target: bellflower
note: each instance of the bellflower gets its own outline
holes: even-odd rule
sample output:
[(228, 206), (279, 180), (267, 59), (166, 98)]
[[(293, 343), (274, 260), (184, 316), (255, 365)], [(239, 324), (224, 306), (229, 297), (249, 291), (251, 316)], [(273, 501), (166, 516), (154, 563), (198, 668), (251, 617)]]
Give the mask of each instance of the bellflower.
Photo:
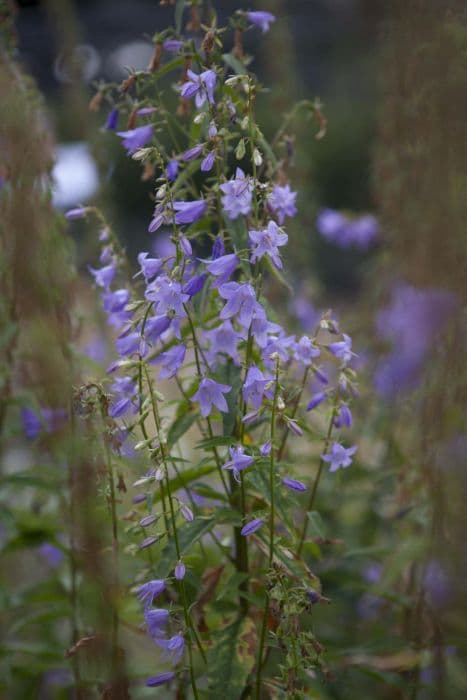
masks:
[(165, 333), (169, 328), (173, 320), (166, 315), (160, 316), (155, 316), (147, 318), (144, 328), (144, 336), (146, 340), (153, 342), (157, 341), (163, 333)]
[(190, 298), (188, 294), (183, 293), (180, 282), (173, 280), (167, 275), (161, 275), (146, 287), (145, 298), (154, 302), (155, 310), (159, 315), (168, 315), (171, 317), (185, 317), (186, 313), (183, 306)]
[(158, 687), (170, 682), (175, 678), (175, 673), (171, 671), (167, 671), (156, 675), (150, 678), (146, 681), (146, 687)]
[(184, 161), (189, 161), (193, 160), (198, 157), (202, 153), (204, 145), (203, 144), (199, 144), (189, 149), (182, 154), (181, 159)]
[(183, 41), (178, 40), (174, 39), (169, 39), (163, 42), (163, 49), (169, 52), (173, 53), (177, 53), (180, 51), (183, 46)]
[(316, 222), (317, 229), (321, 236), (331, 242), (334, 242), (342, 237), (342, 233), (345, 229), (347, 222), (347, 218), (339, 212), (329, 209), (324, 209), (319, 212)]
[(229, 448), (230, 458), (222, 467), (224, 469), (231, 470), (236, 481), (239, 481), (240, 472), (252, 465), (255, 459), (252, 456), (244, 454), (244, 448), (241, 446)]
[(226, 413), (229, 411), (228, 406), (223, 394), (230, 392), (232, 387), (228, 385), (221, 384), (209, 378), (203, 378), (200, 383), (198, 390), (192, 398), (193, 401), (199, 402), (202, 416), (205, 417), (209, 416), (214, 405), (219, 411)]
[(195, 97), (195, 103), (197, 108), (201, 108), (207, 99), (210, 104), (214, 104), (214, 91), (217, 79), (215, 71), (211, 70), (207, 70), (198, 75), (189, 68), (187, 74), (188, 79), (179, 89), (180, 93), (183, 98), (190, 98)]
[(276, 18), (272, 13), (265, 11), (251, 11), (246, 13), (248, 20), (254, 25), (261, 29), (263, 33), (267, 32), (271, 23), (275, 22)]
[(70, 221), (73, 221), (81, 219), (85, 217), (88, 210), (88, 208), (86, 207), (79, 207), (68, 210), (65, 214), (65, 218)]
[(161, 370), (159, 374), (159, 379), (171, 378), (175, 376), (181, 367), (184, 361), (186, 350), (186, 346), (182, 344), (174, 346), (157, 357), (154, 361), (155, 364), (161, 364)]
[(244, 526), (240, 531), (242, 536), (248, 536), (252, 534), (258, 530), (263, 524), (263, 520), (260, 518), (256, 518), (251, 521)]
[(147, 608), (144, 613), (144, 616), (150, 637), (154, 639), (165, 635), (164, 627), (168, 622), (170, 615), (168, 610), (159, 608), (151, 609)]
[(218, 278), (214, 286), (217, 287), (225, 283), (232, 275), (237, 268), (239, 263), (239, 260), (236, 254), (228, 254), (226, 255), (218, 256), (211, 261), (203, 260), (206, 264), (206, 268), (209, 273)]
[(133, 400), (137, 391), (137, 384), (129, 377), (116, 377), (110, 388), (111, 392), (116, 396), (110, 405), (109, 410), (109, 414), (113, 419), (123, 415), (133, 408)]
[(43, 426), (41, 421), (33, 410), (27, 407), (23, 407), (21, 410), (21, 421), (23, 426), (23, 430), (25, 435), (28, 440), (32, 440), (36, 438), (42, 432)]
[(205, 157), (202, 162), (201, 165), (201, 171), (203, 172), (207, 172), (211, 171), (215, 161), (215, 151), (210, 151)]
[(207, 273), (202, 274), (193, 276), (183, 287), (183, 293), (188, 295), (190, 298), (194, 296), (199, 293), (202, 289), (207, 278)]
[(166, 175), (169, 181), (172, 182), (177, 178), (178, 170), (179, 166), (178, 161), (176, 158), (172, 158), (168, 163), (166, 167)]
[(230, 220), (234, 220), (241, 214), (246, 216), (251, 212), (252, 204), (252, 198), (253, 184), (248, 176), (246, 176), (242, 169), (237, 166), (235, 178), (219, 186), (224, 195), (221, 199), (223, 207)]
[(197, 221), (203, 217), (207, 207), (207, 203), (204, 199), (187, 202), (183, 201), (173, 201), (173, 208), (175, 212), (175, 223), (179, 225), (187, 224), (191, 224)]
[(109, 112), (105, 125), (105, 129), (110, 130), (115, 130), (117, 127), (119, 115), (119, 110), (115, 108), (114, 108)]
[(295, 344), (294, 351), (294, 358), (299, 362), (306, 366), (311, 365), (314, 358), (320, 355), (320, 349), (315, 346), (312, 342), (308, 336), (304, 336)]
[(219, 286), (219, 295), (227, 301), (220, 313), (220, 319), (225, 320), (236, 316), (239, 323), (245, 328), (249, 328), (253, 319), (255, 312), (262, 307), (257, 303), (255, 292), (251, 284), (247, 283), (242, 283), (230, 282)]
[(140, 266), (142, 274), (147, 282), (153, 278), (161, 272), (163, 266), (163, 262), (158, 258), (148, 258), (149, 252), (140, 252), (137, 257), (138, 262)]
[(179, 561), (176, 566), (174, 572), (174, 573), (176, 580), (183, 580), (185, 576), (186, 572), (186, 568), (184, 563), (180, 561)]
[(259, 451), (260, 451), (261, 456), (265, 457), (269, 455), (271, 452), (272, 448), (272, 444), (270, 440), (269, 440), (261, 446)]
[(343, 334), (343, 340), (329, 344), (328, 348), (333, 355), (342, 360), (343, 364), (347, 365), (354, 355), (351, 349), (352, 347), (352, 340), (347, 334)]
[(265, 377), (260, 369), (254, 365), (251, 365), (248, 370), (242, 390), (243, 399), (247, 403), (251, 404), (254, 408), (259, 409), (262, 403), (266, 388), (271, 380)]
[(221, 325), (213, 329), (204, 332), (203, 337), (210, 343), (210, 347), (207, 353), (207, 360), (215, 366), (218, 354), (224, 354), (231, 358), (236, 366), (240, 366), (240, 357), (237, 348), (238, 344), (241, 339), (240, 334), (235, 331), (230, 321), (224, 321)]
[(306, 408), (307, 411), (310, 411), (316, 408), (327, 399), (327, 394), (324, 392), (318, 392), (313, 395), (311, 399)]
[(164, 580), (152, 580), (148, 582), (139, 586), (136, 590), (136, 594), (138, 598), (143, 604), (146, 609), (152, 606), (154, 599), (158, 596), (164, 591), (166, 586)]
[(130, 299), (130, 292), (126, 289), (119, 289), (112, 292), (103, 293), (101, 297), (103, 301), (103, 307), (105, 311), (111, 313), (118, 312), (124, 310)]
[(334, 422), (335, 427), (339, 428), (344, 427), (351, 428), (353, 421), (352, 414), (349, 408), (346, 404), (342, 404), (339, 408), (338, 416), (335, 417)]
[(269, 256), (276, 268), (281, 269), (283, 267), (278, 248), (285, 245), (288, 240), (287, 234), (281, 232), (279, 228), (275, 222), (270, 221), (266, 229), (260, 231), (250, 230), (249, 235), (250, 242), (257, 247), (252, 249), (251, 262), (261, 259), (265, 254)]
[(167, 658), (169, 657), (173, 665), (176, 665), (181, 659), (183, 655), (185, 646), (184, 639), (181, 634), (178, 634), (168, 639), (162, 638), (155, 638), (154, 640), (158, 646), (165, 650)]
[(302, 482), (298, 480), (286, 477), (282, 479), (283, 485), (292, 490), (299, 492), (303, 492), (307, 490), (307, 486)]
[(135, 353), (144, 354), (144, 341), (142, 341), (141, 336), (138, 332), (132, 332), (118, 338), (115, 342), (115, 346), (120, 356), (129, 356)]
[(296, 341), (294, 336), (286, 336), (284, 330), (276, 336), (271, 336), (268, 340), (268, 342), (262, 351), (262, 359), (267, 368), (273, 369), (275, 366), (275, 360), (271, 359), (271, 355), (277, 354), (283, 364), (288, 361), (290, 357), (290, 349), (294, 346)]
[(116, 272), (116, 262), (111, 262), (110, 264), (105, 266), (101, 268), (95, 269), (89, 266), (89, 270), (93, 276), (95, 281), (97, 285), (103, 288), (107, 291), (110, 291), (110, 286), (115, 276)]
[(152, 125), (146, 125), (133, 129), (116, 133), (123, 139), (122, 144), (126, 149), (128, 155), (131, 155), (139, 149), (144, 147), (152, 138), (153, 134), (153, 129)]
[(148, 227), (148, 232), (153, 233), (157, 231), (163, 224), (168, 222), (167, 216), (162, 205), (158, 204), (155, 208), (153, 216)]
[(334, 472), (341, 468), (348, 468), (352, 463), (352, 458), (357, 450), (357, 446), (353, 446), (349, 448), (345, 448), (341, 444), (334, 442), (327, 453), (321, 455), (322, 460), (330, 464), (330, 472)]
[(276, 215), (280, 225), (282, 225), (286, 217), (292, 217), (296, 215), (297, 211), (295, 204), (297, 193), (292, 191), (288, 183), (284, 186), (276, 185), (268, 198), (268, 205), (272, 212)]

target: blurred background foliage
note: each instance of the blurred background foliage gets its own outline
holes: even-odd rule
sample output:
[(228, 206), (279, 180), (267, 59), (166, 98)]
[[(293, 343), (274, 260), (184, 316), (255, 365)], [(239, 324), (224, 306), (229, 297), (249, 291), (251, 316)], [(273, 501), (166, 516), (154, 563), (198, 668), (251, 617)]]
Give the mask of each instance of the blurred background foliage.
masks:
[[(298, 99), (320, 96), (327, 121), (326, 138), (316, 140), (317, 124), (298, 117), (294, 122), (292, 185), (298, 192), (299, 217), (289, 226), (288, 260), (296, 296), (276, 299), (298, 330), (301, 310), (332, 308), (353, 336), (362, 378), (354, 432), (360, 447), (355, 468), (323, 483), (312, 525), (315, 545), (308, 550), (310, 563), (332, 603), (314, 608), (313, 631), (326, 649), (327, 677), (316, 677), (314, 698), (344, 700), (363, 698), (462, 700), (467, 694), (465, 505), (467, 456), (465, 345), (467, 178), (467, 15), (462, 1), (266, 0), (260, 5), (279, 17), (267, 38), (248, 37), (258, 73), (267, 88), (260, 101), (258, 117), (269, 136)], [(103, 207), (134, 261), (136, 253), (149, 247), (147, 224), (151, 214), (151, 181), (141, 182), (139, 166), (126, 156), (113, 133), (103, 131), (108, 109), (104, 102), (96, 113), (87, 109), (99, 79), (122, 81), (125, 65), (144, 69), (151, 55), (150, 36), (172, 22), (173, 8), (151, 0), (62, 0), (1, 2), (1, 176), (16, 194), (1, 198), (2, 266), (1, 472), (1, 691), (4, 698), (69, 698), (75, 655), (63, 657), (83, 633), (103, 632), (111, 624), (106, 595), (112, 584), (106, 567), (104, 513), (81, 504), (95, 504), (93, 436), (81, 435), (74, 442), (67, 427), (44, 431), (34, 449), (23, 436), (20, 407), (70, 409), (72, 388), (94, 372), (92, 361), (84, 365), (73, 348), (93, 340), (82, 333), (80, 319), (98, 319), (91, 290), (84, 277), (98, 250), (90, 232), (79, 226), (73, 248), (58, 211), (80, 202), (96, 201)], [(378, 216), (381, 233), (378, 243), (367, 252), (330, 243), (317, 232), (316, 217), (322, 207)], [(128, 648), (135, 677), (152, 664), (152, 656), (137, 629), (128, 629)], [(36, 183), (53, 169), (54, 149), (63, 170), (52, 201)], [(241, 2), (216, 1), (220, 24)], [(382, 391), (381, 372), (393, 372), (398, 391)], [(310, 453), (300, 445), (293, 457), (305, 472), (309, 467)], [(103, 677), (98, 658), (81, 663), (90, 677)], [(90, 544), (76, 563), (72, 544), (76, 534)], [(156, 697), (136, 687), (133, 697)]]

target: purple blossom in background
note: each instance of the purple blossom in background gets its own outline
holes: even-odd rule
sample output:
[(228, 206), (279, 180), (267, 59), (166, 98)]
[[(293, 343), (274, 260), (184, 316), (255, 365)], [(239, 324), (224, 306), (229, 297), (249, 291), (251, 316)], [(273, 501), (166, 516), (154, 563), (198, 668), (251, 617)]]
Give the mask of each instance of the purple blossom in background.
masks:
[[(281, 325), (268, 321), (266, 314), (263, 308), (258, 305), (254, 313), (254, 316), (251, 325), (251, 333), (257, 346), (262, 349), (269, 343), (269, 335), (273, 333), (278, 333), (282, 331)], [(248, 339), (248, 334), (245, 329), (243, 335), (244, 339)]]
[(154, 640), (158, 646), (165, 650), (167, 658), (170, 658), (172, 664), (175, 665), (180, 661), (183, 655), (185, 646), (184, 639), (181, 634), (178, 634), (168, 639), (158, 638)]
[(319, 393), (314, 394), (311, 399), (307, 406), (306, 410), (309, 411), (313, 410), (316, 408), (327, 399), (327, 394), (324, 392), (317, 392)]
[(103, 307), (106, 312), (111, 313), (123, 311), (126, 306), (129, 302), (130, 298), (130, 294), (129, 290), (125, 289), (119, 289), (112, 292), (104, 293), (101, 296), (103, 303)]
[(207, 207), (207, 201), (203, 200), (195, 200), (190, 202), (178, 201), (173, 201), (173, 206), (175, 213), (175, 223), (179, 225), (187, 224), (191, 224), (203, 217)]
[(329, 472), (334, 472), (341, 468), (348, 468), (352, 463), (352, 458), (357, 450), (357, 446), (353, 446), (349, 448), (345, 448), (341, 444), (334, 442), (327, 453), (321, 456), (323, 461), (330, 464)]
[(161, 272), (163, 266), (163, 262), (158, 258), (152, 258), (148, 257), (149, 253), (147, 252), (140, 252), (137, 257), (138, 262), (140, 266), (142, 274), (147, 282), (153, 278)]
[(247, 283), (242, 283), (230, 282), (219, 286), (219, 295), (227, 301), (220, 314), (220, 319), (225, 320), (236, 316), (239, 323), (245, 328), (249, 328), (251, 324), (253, 317), (258, 308), (262, 308), (256, 300), (255, 292), (251, 284)]
[(292, 490), (299, 492), (303, 492), (307, 490), (307, 486), (302, 482), (298, 480), (286, 477), (282, 479), (283, 485)]
[(114, 261), (112, 263), (101, 268), (95, 269), (89, 266), (89, 270), (94, 278), (95, 281), (98, 286), (103, 288), (108, 292), (116, 273), (116, 265)]
[(377, 332), (380, 338), (392, 344), (393, 350), (380, 361), (376, 369), (374, 381), (377, 392), (387, 398), (393, 398), (398, 392), (412, 390), (418, 385), (422, 378), (425, 361), (456, 306), (456, 299), (450, 292), (435, 288), (418, 289), (409, 285), (402, 284), (395, 287), (392, 293), (390, 304), (378, 314), (376, 321)]
[(152, 138), (153, 134), (153, 129), (152, 125), (146, 125), (133, 129), (116, 133), (123, 139), (122, 144), (126, 149), (128, 155), (132, 155), (137, 150), (144, 147)]
[(241, 530), (241, 535), (246, 536), (250, 535), (257, 531), (263, 524), (263, 520), (260, 518), (256, 518), (258, 519), (254, 519), (245, 525)]
[(145, 609), (144, 616), (149, 635), (153, 639), (166, 635), (164, 629), (163, 629), (169, 620), (170, 614), (168, 610), (160, 608), (156, 608), (154, 609)]
[(352, 340), (347, 334), (343, 334), (343, 340), (332, 343), (328, 346), (329, 351), (336, 357), (342, 361), (344, 365), (348, 364), (354, 355), (352, 351)]
[(211, 261), (205, 261), (207, 271), (214, 276), (219, 278), (216, 282), (214, 286), (218, 287), (226, 282), (237, 268), (239, 263), (239, 260), (236, 254), (228, 254), (226, 255), (218, 256)]
[(156, 675), (150, 678), (146, 681), (146, 687), (158, 687), (168, 683), (175, 678), (175, 673), (171, 671), (167, 671)]
[(201, 108), (207, 99), (210, 104), (214, 104), (214, 91), (217, 79), (215, 71), (211, 70), (207, 70), (198, 75), (191, 70), (189, 68), (187, 71), (188, 80), (180, 87), (180, 93), (183, 98), (190, 98), (195, 97), (195, 103), (197, 108)]
[(189, 161), (193, 160), (198, 157), (202, 153), (204, 146), (203, 144), (199, 144), (189, 149), (182, 154), (181, 159), (184, 161)]
[(186, 350), (186, 346), (182, 344), (174, 346), (160, 355), (154, 360), (154, 364), (161, 364), (161, 370), (159, 374), (159, 379), (171, 378), (175, 376), (181, 367), (184, 361)]
[(234, 220), (240, 215), (247, 215), (251, 212), (253, 184), (248, 176), (246, 176), (241, 168), (237, 167), (235, 177), (224, 184), (220, 185), (220, 189), (224, 194), (221, 199), (223, 207), (230, 220)]
[(275, 16), (271, 13), (266, 11), (251, 11), (246, 13), (248, 20), (254, 25), (260, 28), (264, 34), (266, 32), (269, 30), (269, 25), (276, 20)]
[(304, 330), (310, 332), (315, 327), (319, 320), (321, 315), (314, 307), (310, 301), (303, 296), (299, 295), (295, 295), (289, 306), (289, 310), (297, 319)]
[(60, 566), (64, 559), (64, 555), (63, 551), (54, 545), (46, 542), (39, 546), (37, 550), (41, 557), (46, 561), (48, 565), (54, 568)]
[(166, 175), (169, 181), (172, 182), (177, 178), (178, 170), (179, 167), (178, 160), (174, 158), (168, 162), (166, 169)]
[(83, 218), (85, 217), (88, 210), (87, 207), (79, 207), (69, 210), (65, 213), (65, 218), (70, 221), (78, 220)]
[(119, 355), (124, 356), (129, 356), (135, 353), (144, 354), (143, 348), (144, 344), (139, 333), (137, 332), (133, 332), (118, 338), (115, 342), (115, 346)]
[(215, 151), (210, 151), (205, 157), (202, 162), (201, 165), (201, 171), (203, 172), (207, 172), (211, 171), (215, 161)]
[(203, 337), (210, 343), (210, 347), (207, 353), (207, 360), (215, 366), (217, 363), (217, 355), (224, 354), (231, 358), (238, 367), (240, 363), (240, 357), (237, 348), (238, 344), (241, 339), (240, 334), (235, 331), (230, 321), (224, 321), (221, 325), (211, 330), (204, 332)]
[(266, 390), (266, 386), (270, 383), (270, 379), (265, 377), (260, 369), (253, 364), (248, 370), (242, 390), (242, 393), (244, 401), (251, 404), (254, 408), (259, 409), (262, 403), (264, 394)]
[(217, 236), (214, 241), (212, 249), (211, 257), (213, 261), (223, 256), (225, 252), (225, 249), (223, 241), (221, 237)]
[(285, 245), (288, 240), (288, 235), (282, 232), (274, 221), (270, 221), (266, 229), (260, 231), (250, 230), (249, 235), (250, 242), (257, 247), (252, 249), (251, 262), (253, 263), (262, 258), (265, 254), (269, 256), (276, 268), (281, 269), (283, 266), (278, 248)]
[(144, 335), (145, 339), (152, 342), (156, 342), (160, 337), (164, 333), (168, 330), (173, 320), (166, 315), (156, 317), (151, 317), (147, 319), (145, 324), (144, 331)]
[(294, 336), (286, 336), (284, 331), (280, 331), (279, 335), (270, 337), (267, 344), (262, 351), (262, 358), (266, 366), (270, 369), (274, 369), (276, 361), (270, 357), (277, 353), (281, 362), (286, 363), (290, 357), (290, 351), (296, 343)]
[(115, 396), (110, 405), (109, 410), (109, 414), (112, 418), (116, 418), (122, 416), (130, 410), (134, 410), (133, 400), (137, 392), (137, 384), (129, 377), (116, 377), (110, 388), (110, 390)]
[(230, 392), (232, 387), (228, 385), (221, 384), (209, 378), (203, 378), (200, 383), (198, 390), (193, 397), (193, 401), (199, 402), (202, 416), (205, 417), (209, 416), (214, 405), (221, 412), (228, 412), (228, 406), (223, 394)]
[(311, 365), (314, 358), (320, 356), (320, 349), (313, 344), (311, 340), (308, 336), (304, 336), (295, 344), (294, 351), (294, 356), (295, 360), (301, 363), (306, 366)]
[(346, 427), (351, 429), (353, 421), (352, 414), (349, 408), (346, 404), (342, 404), (339, 408), (337, 416), (334, 419), (334, 426), (338, 428)]
[(446, 605), (452, 593), (452, 586), (446, 571), (438, 560), (432, 559), (427, 565), (424, 573), (423, 582), (427, 596), (431, 604), (437, 608)]
[(244, 448), (241, 446), (229, 448), (230, 458), (222, 467), (224, 469), (231, 470), (236, 481), (239, 481), (240, 472), (252, 465), (255, 459), (252, 456), (244, 454)]
[(169, 52), (174, 53), (178, 53), (181, 49), (183, 46), (183, 41), (172, 39), (170, 39), (163, 42), (163, 49)]
[(32, 440), (36, 438), (40, 434), (43, 429), (43, 425), (41, 421), (33, 410), (26, 407), (21, 407), (21, 419), (24, 433), (27, 439)]
[(52, 433), (60, 429), (65, 423), (67, 419), (67, 413), (62, 409), (53, 409), (44, 407), (40, 409), (40, 417), (31, 409), (27, 407), (21, 407), (21, 420), (26, 438), (32, 440), (39, 436), (41, 432)]
[(365, 252), (370, 246), (376, 242), (379, 236), (379, 225), (377, 219), (371, 215), (365, 215), (354, 219), (350, 219), (341, 213), (330, 209), (322, 209), (318, 216), (316, 223), (317, 229), (321, 236), (330, 242), (343, 248), (353, 246)]
[(146, 609), (152, 605), (155, 598), (161, 594), (165, 589), (166, 585), (164, 580), (152, 580), (148, 582), (139, 586), (136, 591), (136, 594), (138, 598), (143, 604)]
[(105, 129), (110, 130), (115, 130), (117, 127), (119, 115), (119, 111), (117, 108), (113, 108), (109, 113), (105, 124)]
[(268, 204), (270, 209), (277, 217), (280, 225), (282, 225), (286, 217), (292, 217), (296, 215), (297, 211), (295, 204), (297, 193), (292, 191), (288, 183), (284, 186), (276, 185), (268, 198)]
[(271, 451), (272, 447), (272, 445), (271, 441), (267, 441), (267, 442), (263, 444), (260, 448), (260, 452), (261, 456), (265, 457), (269, 455)]

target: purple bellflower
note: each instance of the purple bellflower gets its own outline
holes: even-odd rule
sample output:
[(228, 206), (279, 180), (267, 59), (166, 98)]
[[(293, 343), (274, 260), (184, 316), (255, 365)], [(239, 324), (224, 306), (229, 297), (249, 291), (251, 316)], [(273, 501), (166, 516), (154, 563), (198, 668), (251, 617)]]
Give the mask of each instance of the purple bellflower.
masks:
[(271, 13), (266, 11), (251, 11), (246, 13), (248, 20), (254, 25), (261, 29), (263, 33), (267, 32), (269, 29), (269, 25), (276, 20), (275, 16)]
[(260, 369), (254, 365), (249, 367), (242, 390), (243, 399), (250, 404), (256, 409), (260, 408), (267, 385), (269, 384), (271, 380), (266, 378)]
[(197, 108), (201, 108), (208, 99), (209, 104), (214, 104), (214, 91), (217, 79), (215, 71), (211, 70), (207, 70), (199, 74), (197, 74), (188, 68), (187, 73), (188, 79), (180, 88), (180, 93), (183, 98), (190, 98), (195, 97), (195, 103)]
[(184, 152), (181, 156), (182, 161), (190, 161), (195, 159), (200, 156), (203, 150), (204, 145), (203, 144), (199, 144)]
[(221, 199), (223, 207), (227, 214), (230, 220), (234, 220), (240, 215), (247, 215), (251, 212), (252, 204), (252, 198), (253, 184), (248, 176), (246, 176), (242, 169), (237, 166), (235, 178), (219, 186), (224, 195)]
[(328, 347), (329, 351), (339, 359), (342, 360), (343, 364), (347, 365), (355, 354), (352, 351), (352, 340), (347, 334), (343, 334), (343, 339), (344, 340), (332, 343)]
[(163, 42), (163, 49), (171, 53), (178, 53), (183, 46), (183, 41), (178, 40), (174, 39), (169, 39)]
[(109, 113), (105, 124), (105, 129), (110, 130), (114, 130), (117, 128), (119, 115), (119, 111), (117, 108), (113, 108)]
[(169, 620), (170, 614), (168, 610), (161, 608), (156, 608), (154, 609), (145, 609), (144, 615), (149, 634), (152, 639), (158, 638), (165, 635), (165, 630), (163, 629)]
[(138, 598), (143, 604), (146, 609), (152, 606), (154, 599), (158, 596), (164, 591), (166, 586), (164, 580), (152, 580), (148, 582), (139, 586), (136, 590), (136, 594)]
[(186, 572), (186, 568), (184, 563), (180, 561), (179, 561), (175, 567), (174, 574), (175, 575), (175, 579), (180, 581), (184, 579)]
[(171, 378), (175, 376), (181, 367), (184, 361), (186, 350), (186, 346), (182, 344), (171, 347), (169, 350), (162, 353), (154, 360), (154, 364), (161, 364), (161, 370), (159, 374), (159, 379)]
[(226, 255), (218, 256), (211, 261), (203, 260), (206, 264), (206, 268), (209, 273), (218, 278), (214, 286), (217, 287), (225, 283), (232, 275), (238, 266), (239, 260), (236, 254), (228, 254)]
[(286, 477), (282, 479), (283, 485), (292, 490), (299, 492), (303, 492), (307, 490), (307, 486), (302, 482), (298, 480), (291, 478)]
[(292, 191), (289, 184), (282, 186), (278, 185), (274, 186), (272, 193), (268, 196), (268, 205), (272, 212), (276, 215), (280, 225), (282, 225), (286, 217), (292, 217), (296, 215), (297, 211), (295, 204), (297, 193)]
[(187, 202), (183, 201), (173, 201), (173, 208), (175, 212), (175, 223), (179, 225), (187, 224), (191, 224), (202, 218), (207, 208), (207, 203), (204, 199)]
[(228, 412), (228, 406), (223, 394), (230, 392), (232, 387), (228, 385), (221, 384), (209, 378), (203, 378), (200, 383), (198, 390), (193, 397), (193, 401), (199, 402), (202, 416), (205, 417), (209, 416), (214, 405), (219, 411), (226, 413)]
[(110, 286), (115, 276), (116, 272), (116, 265), (114, 261), (109, 264), (101, 268), (95, 269), (89, 266), (89, 270), (93, 276), (96, 284), (100, 287), (104, 288), (106, 291), (110, 291)]
[(184, 638), (181, 634), (177, 634), (168, 639), (162, 638), (157, 638), (154, 640), (158, 646), (165, 650), (167, 656), (171, 661), (173, 665), (176, 665), (181, 659), (183, 655), (185, 646)]
[(323, 461), (330, 464), (329, 472), (334, 472), (341, 468), (348, 468), (352, 463), (352, 458), (357, 450), (357, 446), (353, 446), (349, 448), (345, 448), (341, 444), (334, 442), (328, 452), (321, 456)]
[(163, 266), (163, 262), (158, 258), (152, 258), (148, 257), (149, 253), (147, 252), (140, 252), (137, 257), (138, 262), (140, 266), (142, 274), (147, 282), (156, 276), (161, 272)]
[(249, 328), (256, 311), (262, 307), (257, 303), (255, 292), (251, 284), (245, 283), (228, 282), (219, 287), (219, 295), (227, 301), (220, 313), (220, 319), (225, 320), (236, 316), (239, 323), (245, 328)]
[(144, 147), (151, 139), (153, 135), (153, 129), (152, 125), (146, 125), (133, 129), (116, 133), (123, 139), (122, 144), (127, 150), (128, 155), (131, 155), (139, 149)]
[(282, 269), (283, 265), (279, 254), (278, 247), (284, 246), (288, 240), (288, 235), (282, 232), (274, 221), (270, 221), (266, 229), (260, 231), (250, 230), (249, 235), (250, 242), (257, 247), (252, 249), (251, 261), (252, 263), (262, 258), (265, 254), (268, 255), (276, 268)]
[(308, 336), (304, 336), (295, 344), (294, 353), (294, 358), (299, 362), (305, 366), (311, 365), (314, 358), (320, 355), (320, 349), (314, 345)]
[(146, 681), (146, 687), (158, 687), (166, 684), (172, 681), (175, 677), (175, 673), (171, 671), (167, 671), (156, 675), (150, 678)]
[(212, 170), (215, 160), (215, 151), (208, 151), (210, 152), (206, 155), (201, 164), (201, 171), (204, 172), (209, 172)]
[(179, 165), (178, 166), (178, 161), (176, 158), (172, 158), (168, 163), (166, 167), (166, 175), (169, 181), (172, 182), (177, 178), (178, 171)]
[(308, 411), (314, 410), (316, 408), (327, 399), (327, 394), (324, 392), (320, 392), (316, 393), (312, 396), (310, 401), (307, 406), (306, 409)]
[(222, 467), (224, 469), (231, 470), (236, 481), (239, 482), (240, 478), (240, 472), (252, 465), (255, 459), (252, 456), (244, 454), (244, 448), (241, 446), (229, 448), (230, 458)]
[(240, 366), (240, 357), (237, 348), (238, 344), (241, 339), (240, 334), (235, 331), (230, 321), (224, 321), (221, 325), (211, 330), (204, 332), (203, 337), (211, 344), (207, 353), (207, 360), (215, 367), (217, 363), (218, 355), (224, 354), (232, 359), (235, 365)]
[(263, 520), (260, 518), (256, 518), (251, 521), (242, 527), (241, 531), (241, 535), (248, 536), (252, 534), (258, 530), (263, 524)]

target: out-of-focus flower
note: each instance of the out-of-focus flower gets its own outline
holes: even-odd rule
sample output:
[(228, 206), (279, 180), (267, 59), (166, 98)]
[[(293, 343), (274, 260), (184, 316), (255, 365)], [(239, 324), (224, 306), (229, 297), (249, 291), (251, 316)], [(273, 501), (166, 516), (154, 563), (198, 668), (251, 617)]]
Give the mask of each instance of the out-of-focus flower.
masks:
[(151, 687), (158, 687), (167, 684), (175, 678), (175, 673), (171, 671), (167, 671), (156, 675), (150, 678), (146, 681), (146, 686)]
[(117, 132), (117, 135), (121, 137), (123, 146), (126, 148), (128, 154), (131, 155), (136, 152), (139, 148), (143, 148), (151, 139), (153, 135), (153, 129), (152, 125), (146, 125), (122, 132)]
[(292, 191), (288, 183), (284, 186), (276, 185), (268, 198), (268, 205), (272, 212), (276, 215), (280, 225), (282, 225), (286, 217), (293, 217), (298, 212), (295, 203), (297, 193)]
[(329, 472), (334, 472), (341, 468), (348, 468), (352, 463), (352, 458), (357, 450), (357, 446), (353, 446), (349, 448), (345, 448), (341, 444), (334, 442), (331, 446), (328, 452), (322, 455), (322, 460), (330, 464)]
[(286, 477), (282, 479), (282, 483), (288, 488), (295, 491), (300, 492), (307, 490), (307, 486), (302, 482), (298, 480), (287, 477)]
[(113, 108), (109, 113), (105, 124), (105, 129), (110, 130), (115, 130), (117, 127), (119, 115), (119, 111), (117, 108)]
[(251, 11), (246, 13), (248, 20), (254, 25), (260, 28), (263, 33), (268, 32), (270, 24), (276, 20), (275, 16), (271, 13), (266, 11)]
[(173, 665), (176, 665), (181, 659), (183, 655), (185, 646), (184, 639), (181, 634), (177, 634), (168, 639), (160, 638), (156, 638), (155, 641), (157, 645), (166, 651), (166, 654), (170, 659)]
[(258, 519), (254, 519), (242, 527), (241, 531), (241, 535), (246, 536), (250, 535), (257, 531), (263, 524), (263, 520), (260, 518), (256, 518)]
[(336, 245), (343, 248), (354, 247), (364, 251), (368, 250), (378, 239), (380, 231), (379, 224), (376, 218), (372, 215), (365, 215), (352, 219), (337, 211), (330, 209), (322, 209), (317, 218), (316, 224), (318, 231), (323, 238)]

